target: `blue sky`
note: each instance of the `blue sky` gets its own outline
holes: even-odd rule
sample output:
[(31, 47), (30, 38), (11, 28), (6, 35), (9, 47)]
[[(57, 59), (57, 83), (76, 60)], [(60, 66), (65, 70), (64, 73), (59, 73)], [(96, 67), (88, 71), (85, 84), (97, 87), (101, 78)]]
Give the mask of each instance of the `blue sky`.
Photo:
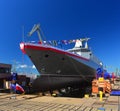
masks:
[[(120, 53), (119, 49), (120, 45), (120, 1), (118, 0), (0, 0), (0, 56), (0, 62), (3, 63), (8, 63), (16, 65), (16, 67), (23, 65), (26, 67), (32, 67), (32, 63), (30, 61), (27, 56), (23, 55), (21, 51), (20, 52), (19, 44), (22, 40), (23, 31), (22, 28), (24, 25), (24, 31), (25, 39), (29, 39), (27, 37), (27, 33), (30, 31), (34, 24), (39, 23), (41, 24), (41, 27), (44, 34), (47, 40), (65, 40), (74, 39), (82, 37), (90, 37), (89, 45), (93, 51), (93, 52), (99, 59), (103, 61), (104, 65), (105, 65), (109, 66), (108, 70), (110, 71), (114, 71), (116, 67), (120, 69)], [(36, 39), (38, 37), (33, 37)], [(22, 68), (18, 70), (22, 70), (23, 66)], [(37, 36), (37, 34), (33, 35)], [(33, 71), (31, 68), (31, 72)], [(112, 66), (111, 68), (109, 67)]]

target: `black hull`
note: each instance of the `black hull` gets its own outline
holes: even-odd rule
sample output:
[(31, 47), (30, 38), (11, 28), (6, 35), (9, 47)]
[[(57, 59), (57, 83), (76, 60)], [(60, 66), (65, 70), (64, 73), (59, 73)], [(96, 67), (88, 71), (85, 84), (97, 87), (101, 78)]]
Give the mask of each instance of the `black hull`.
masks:
[(80, 88), (82, 86), (90, 85), (91, 81), (95, 78), (96, 70), (99, 66), (98, 64), (88, 59), (83, 58), (77, 55), (57, 49), (49, 47), (35, 45), (25, 44), (24, 47), (24, 51), (29, 57), (40, 73), (40, 77), (36, 79), (33, 83), (33, 86), (34, 90), (39, 91), (45, 91), (50, 90), (59, 89), (67, 87), (76, 87)]
[(79, 88), (79, 89), (84, 87), (91, 86), (91, 80), (92, 82), (93, 78), (84, 78), (84, 79), (79, 76), (74, 77), (72, 76), (49, 76), (51, 75), (47, 76), (42, 75), (36, 79), (33, 83), (33, 89), (35, 92), (42, 91), (42, 92), (47, 91), (58, 90), (64, 88), (70, 87), (75, 89)]

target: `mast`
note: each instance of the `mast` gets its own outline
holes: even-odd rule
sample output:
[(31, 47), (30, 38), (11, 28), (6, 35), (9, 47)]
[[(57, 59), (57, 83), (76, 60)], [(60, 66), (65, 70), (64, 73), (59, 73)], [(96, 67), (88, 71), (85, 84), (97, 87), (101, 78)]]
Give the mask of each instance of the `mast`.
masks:
[(90, 38), (85, 38), (84, 42), (85, 40), (85, 48), (88, 48), (88, 43), (87, 43)]
[(85, 42), (85, 48), (88, 48), (88, 43), (87, 43), (90, 38), (80, 38), (82, 39), (77, 39), (75, 44), (75, 48), (81, 48), (83, 45), (84, 40)]

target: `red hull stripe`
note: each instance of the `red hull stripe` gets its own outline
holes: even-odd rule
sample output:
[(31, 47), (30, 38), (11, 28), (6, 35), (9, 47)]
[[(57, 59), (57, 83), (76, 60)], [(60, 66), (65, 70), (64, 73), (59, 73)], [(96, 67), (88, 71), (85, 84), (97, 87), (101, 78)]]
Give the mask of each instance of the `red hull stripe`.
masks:
[(31, 45), (28, 44), (24, 46), (24, 50), (29, 49), (37, 50), (48, 51), (52, 51), (60, 54), (72, 56), (72, 57), (76, 57), (84, 60), (89, 61), (89, 59), (84, 58), (80, 56), (67, 52), (60, 50), (50, 47), (39, 46)]

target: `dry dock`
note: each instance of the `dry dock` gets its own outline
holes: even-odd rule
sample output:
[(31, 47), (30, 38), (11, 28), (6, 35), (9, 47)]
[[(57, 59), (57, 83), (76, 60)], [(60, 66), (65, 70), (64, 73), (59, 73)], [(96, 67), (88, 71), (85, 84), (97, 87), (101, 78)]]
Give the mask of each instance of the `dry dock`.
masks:
[(10, 99), (11, 95), (12, 94), (4, 93), (0, 93), (0, 111), (104, 111), (104, 110), (98, 110), (98, 108), (105, 108), (105, 110), (106, 111), (120, 111), (120, 97), (118, 96), (107, 96), (103, 98), (103, 101), (101, 101), (100, 102), (99, 97), (80, 98), (76, 98), (60, 97), (42, 96), (42, 97), (39, 95), (17, 95), (15, 100), (14, 98)]

